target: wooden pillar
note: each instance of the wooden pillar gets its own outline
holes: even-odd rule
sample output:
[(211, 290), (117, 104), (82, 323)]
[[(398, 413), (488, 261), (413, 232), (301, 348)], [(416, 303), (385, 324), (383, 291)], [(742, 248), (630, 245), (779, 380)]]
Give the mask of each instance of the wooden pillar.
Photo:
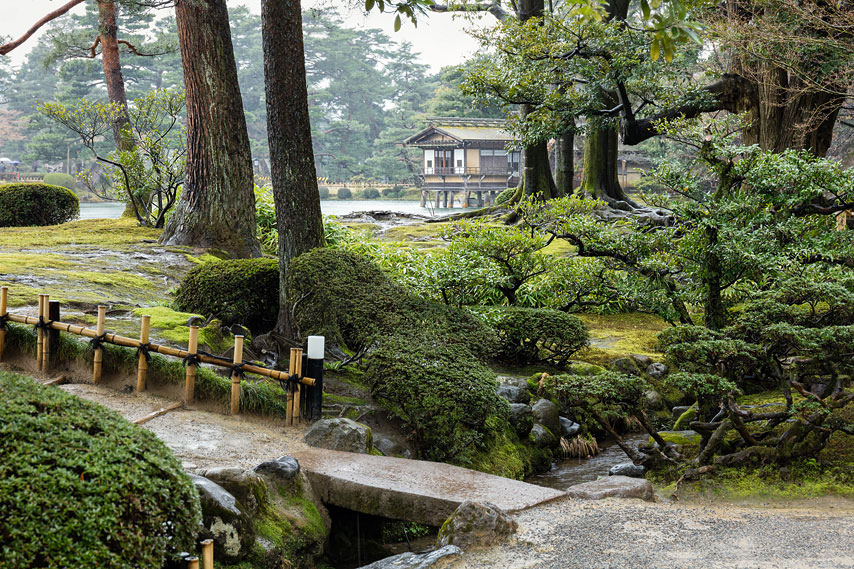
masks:
[(421, 189), (421, 196), (420, 207), (425, 207), (428, 193), (427, 190), (426, 190)]
[[(48, 319), (55, 322), (61, 321), (61, 307), (59, 301), (49, 301), (48, 310)], [(59, 330), (51, 329), (47, 331), (49, 338), (49, 343), (52, 347), (50, 352), (54, 353), (58, 350), (60, 334)], [(50, 363), (48, 359), (48, 366)]]
[[(146, 388), (146, 383), (148, 364), (148, 360), (143, 352), (141, 350), (138, 357), (138, 371), (136, 389), (137, 392), (143, 392)], [(146, 344), (149, 342), (150, 326), (150, 315), (143, 315), (141, 325), (140, 344)]]
[(443, 193), (439, 190), (435, 190), (435, 201), (434, 205), (435, 209), (440, 207), (441, 199), (441, 193)]
[[(49, 369), (50, 345), (50, 336), (45, 328), (43, 328), (43, 343), (42, 356), (40, 364), (40, 367), (43, 372), (47, 372)], [(49, 295), (45, 294), (42, 302), (40, 315), (42, 322), (47, 322), (49, 319)]]
[[(44, 332), (42, 328), (37, 328), (37, 351), (36, 360), (37, 368), (40, 372), (42, 369), (43, 356), (44, 346)], [(44, 310), (44, 294), (39, 294), (38, 299), (37, 317), (42, 317)]]
[(469, 206), (470, 196), (470, 192), (465, 190), (464, 194), (462, 206), (464, 208), (468, 208)]
[(203, 569), (214, 569), (214, 545), (212, 539), (207, 539), (200, 542), (202, 549), (202, 565)]
[[(237, 370), (232, 370), (232, 386), (230, 408), (232, 416), (239, 414), (241, 372), (240, 374)], [(236, 335), (235, 338), (233, 362), (234, 364), (238, 364), (242, 363), (242, 356), (244, 339), (244, 335)]]
[[(197, 370), (197, 365), (186, 365), (186, 371), (185, 386), (184, 401), (186, 405), (191, 405), (194, 400), (195, 379)], [(198, 340), (199, 326), (190, 326), (189, 334), (188, 353), (195, 356), (198, 352)]]
[[(93, 383), (96, 384), (100, 383), (102, 374), (103, 352), (103, 348), (99, 346), (95, 350), (93, 360)], [(97, 323), (96, 332), (97, 336), (102, 336), (105, 331), (106, 306), (99, 304), (98, 309)]]
[[(8, 287), (0, 287), (0, 316), (4, 317), (7, 315), (8, 293)], [(0, 362), (3, 362), (3, 354), (5, 347), (5, 343), (6, 331), (4, 327), (0, 329)]]
[(446, 208), (448, 207), (448, 191), (446, 190), (442, 192), (443, 196), (443, 207)]

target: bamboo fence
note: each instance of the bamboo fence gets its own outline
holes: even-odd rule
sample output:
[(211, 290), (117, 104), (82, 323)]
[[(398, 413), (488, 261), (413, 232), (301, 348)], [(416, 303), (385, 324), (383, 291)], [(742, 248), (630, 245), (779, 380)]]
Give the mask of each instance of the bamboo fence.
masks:
[(230, 359), (198, 351), (198, 326), (190, 326), (189, 344), (186, 350), (149, 342), (150, 316), (142, 316), (140, 339), (124, 337), (106, 331), (106, 306), (98, 306), (97, 329), (51, 320), (49, 295), (39, 294), (38, 317), (8, 313), (8, 287), (0, 287), (0, 362), (2, 362), (5, 345), (5, 321), (35, 326), (37, 331), (37, 368), (44, 373), (48, 372), (50, 365), (51, 341), (49, 331), (54, 330), (88, 338), (94, 347), (93, 366), (93, 384), (101, 381), (104, 353), (102, 345), (106, 343), (139, 350), (136, 391), (146, 390), (146, 378), (148, 367), (148, 353), (153, 352), (166, 356), (184, 359), (187, 368), (183, 401), (184, 405), (191, 405), (194, 399), (196, 367), (202, 363), (231, 369), (231, 388), (230, 413), (236, 416), (239, 412), (242, 380), (246, 372), (274, 379), (287, 386), (286, 424), (290, 425), (300, 421), (300, 403), (303, 386), (315, 386), (315, 378), (302, 376), (302, 349), (291, 349), (289, 372), (274, 370), (244, 361), (242, 356), (244, 339), (242, 335), (235, 336), (234, 357)]

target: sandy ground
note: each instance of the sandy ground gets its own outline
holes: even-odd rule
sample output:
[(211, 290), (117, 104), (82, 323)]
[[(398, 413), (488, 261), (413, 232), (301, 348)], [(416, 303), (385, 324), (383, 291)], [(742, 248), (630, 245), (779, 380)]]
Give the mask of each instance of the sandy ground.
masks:
[[(190, 408), (171, 411), (142, 425), (151, 431), (167, 444), (188, 470), (218, 466), (237, 466), (250, 469), (262, 462), (307, 448), (302, 439), (307, 425), (285, 426), (283, 422), (248, 416), (230, 416), (214, 412)], [(175, 399), (169, 399), (148, 393), (123, 393), (110, 388), (87, 384), (69, 384), (59, 387), (66, 391), (103, 405), (120, 413), (126, 418), (133, 421), (174, 403)]]

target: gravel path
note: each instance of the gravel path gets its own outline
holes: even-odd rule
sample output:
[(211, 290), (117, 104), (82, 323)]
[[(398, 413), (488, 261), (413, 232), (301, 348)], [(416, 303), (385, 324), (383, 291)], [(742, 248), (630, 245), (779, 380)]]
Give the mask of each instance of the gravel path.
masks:
[(655, 504), (632, 500), (607, 499), (599, 502), (563, 500), (518, 513), (519, 532), (504, 546), (467, 552), (453, 569), (509, 568), (600, 569), (649, 569), (668, 568), (691, 569), (825, 569), (854, 568), (854, 502), (839, 499), (818, 508), (767, 508), (716, 505), (708, 506), (673, 504)]

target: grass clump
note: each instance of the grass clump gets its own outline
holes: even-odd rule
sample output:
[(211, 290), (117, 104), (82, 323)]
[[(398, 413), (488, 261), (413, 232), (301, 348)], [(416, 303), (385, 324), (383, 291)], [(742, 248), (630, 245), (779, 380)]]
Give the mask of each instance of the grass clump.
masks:
[(40, 386), (31, 379), (0, 371), (0, 380), (5, 400), (0, 409), (0, 525), (0, 557), (10, 569), (37, 567), (159, 567), (178, 552), (192, 549), (201, 515), (197, 492), (178, 461), (152, 433), (131, 424), (114, 412), (56, 389)]

